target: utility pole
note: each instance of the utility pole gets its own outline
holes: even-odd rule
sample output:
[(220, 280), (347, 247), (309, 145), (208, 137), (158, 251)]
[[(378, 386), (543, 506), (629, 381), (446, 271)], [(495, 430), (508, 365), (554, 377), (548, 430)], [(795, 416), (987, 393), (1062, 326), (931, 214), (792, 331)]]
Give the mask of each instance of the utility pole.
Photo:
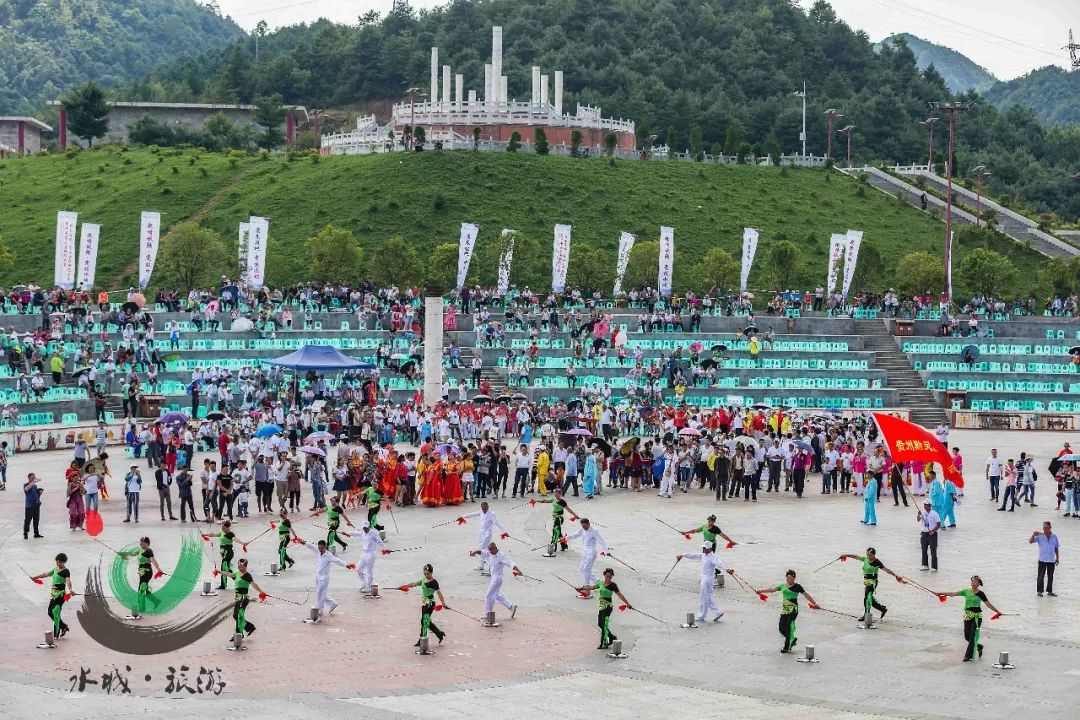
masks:
[(972, 169), (971, 172), (976, 181), (977, 191), (976, 218), (976, 225), (980, 228), (981, 216), (981, 193), (983, 181), (993, 174), (984, 165), (979, 165)]
[(944, 254), (946, 283), (945, 293), (947, 301), (951, 303), (952, 295), (952, 181), (954, 171), (954, 164), (953, 157), (956, 114), (970, 109), (971, 105), (958, 102), (935, 102), (931, 104), (932, 109), (946, 113), (949, 120), (949, 138), (947, 162), (947, 193), (945, 250)]
[(1071, 69), (1074, 71), (1080, 70), (1080, 44), (1074, 42), (1073, 31), (1070, 28), (1069, 33), (1069, 41), (1067, 48), (1070, 52)]
[(803, 88), (801, 92), (797, 91), (793, 93), (793, 95), (802, 99), (802, 131), (800, 137), (802, 145), (802, 155), (805, 159), (807, 155), (807, 143), (806, 120), (807, 105), (806, 82), (803, 80)]
[(854, 125), (848, 125), (843, 128), (838, 130), (838, 133), (845, 136), (847, 141), (847, 166), (850, 170), (852, 166), (851, 143), (852, 134), (853, 134)]
[(827, 143), (826, 162), (831, 158), (831, 146), (833, 134), (833, 122), (841, 119), (845, 116), (834, 108), (829, 108), (824, 113), (827, 119), (828, 136)]
[(938, 117), (931, 117), (924, 121), (920, 121), (919, 125), (927, 129), (929, 136), (928, 164), (927, 166), (928, 172), (933, 173), (934, 166), (933, 159), (933, 145), (935, 125), (939, 119)]

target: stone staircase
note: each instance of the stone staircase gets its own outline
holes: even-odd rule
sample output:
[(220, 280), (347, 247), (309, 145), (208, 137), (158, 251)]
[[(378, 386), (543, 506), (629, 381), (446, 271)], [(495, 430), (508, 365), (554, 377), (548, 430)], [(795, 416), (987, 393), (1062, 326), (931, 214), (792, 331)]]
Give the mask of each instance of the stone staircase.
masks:
[(926, 388), (924, 380), (913, 368), (907, 356), (901, 350), (894, 337), (888, 333), (885, 323), (881, 320), (854, 320), (854, 333), (863, 338), (865, 349), (875, 353), (874, 367), (885, 370), (887, 374), (887, 386), (897, 390), (900, 407), (910, 409), (911, 421), (925, 427), (934, 427), (939, 423), (947, 420), (946, 412), (938, 405), (932, 392)]

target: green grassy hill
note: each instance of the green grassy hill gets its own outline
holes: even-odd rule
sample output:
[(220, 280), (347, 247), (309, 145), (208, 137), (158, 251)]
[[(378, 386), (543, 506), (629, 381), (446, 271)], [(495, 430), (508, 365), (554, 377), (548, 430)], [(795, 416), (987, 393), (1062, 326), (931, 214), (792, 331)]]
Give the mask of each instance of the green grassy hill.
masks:
[[(890, 284), (899, 258), (919, 249), (941, 255), (943, 224), (843, 174), (815, 170), (703, 165), (672, 162), (619, 161), (614, 168), (601, 159), (580, 160), (524, 154), (456, 152), (337, 157), (232, 158), (195, 151), (102, 149), (73, 155), (8, 160), (0, 164), (0, 234), (19, 260), (0, 280), (51, 282), (55, 212), (62, 209), (80, 212), (80, 219), (103, 224), (98, 279), (112, 288), (130, 282), (135, 270), (139, 215), (141, 210), (161, 210), (166, 228), (192, 218), (222, 234), (235, 249), (236, 225), (253, 213), (271, 217), (269, 279), (272, 284), (306, 279), (305, 240), (329, 223), (354, 232), (368, 256), (388, 236), (400, 233), (416, 247), (422, 264), (439, 243), (456, 243), (462, 220), (481, 225), (478, 247), (495, 241), (503, 227), (514, 228), (539, 240), (542, 267), (548, 268), (554, 224), (572, 223), (574, 247), (593, 246), (613, 265), (620, 231), (636, 233), (640, 242), (657, 238), (660, 224), (674, 226), (677, 253), (676, 276), (712, 247), (722, 247), (739, 258), (743, 226), (758, 227), (762, 233), (751, 286), (771, 287), (766, 260), (771, 242), (792, 240), (803, 253), (802, 284), (812, 285), (824, 278), (830, 233), (860, 228), (879, 251), (884, 264), (881, 286)], [(1008, 253), (1025, 278), (1033, 278), (1041, 256), (1013, 243), (993, 248)], [(221, 272), (233, 272), (235, 252), (222, 259)], [(393, 258), (374, 258), (374, 267)], [(968, 248), (958, 248), (959, 262)]]

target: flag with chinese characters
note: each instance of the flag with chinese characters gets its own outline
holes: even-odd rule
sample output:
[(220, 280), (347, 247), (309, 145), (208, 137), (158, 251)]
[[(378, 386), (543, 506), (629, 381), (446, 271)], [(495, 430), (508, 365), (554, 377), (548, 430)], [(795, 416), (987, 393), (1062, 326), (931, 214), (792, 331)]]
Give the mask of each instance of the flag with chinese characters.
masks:
[(503, 229), (501, 238), (503, 244), (499, 259), (498, 272), (498, 293), (503, 296), (508, 292), (510, 283), (510, 273), (512, 265), (513, 255), (516, 235), (516, 231), (511, 229)]
[(567, 224), (556, 224), (554, 231), (554, 237), (552, 263), (552, 290), (557, 293), (562, 293), (565, 289), (570, 250), (572, 226)]
[(80, 252), (78, 264), (78, 288), (89, 291), (94, 285), (100, 232), (100, 224), (83, 223), (82, 230)]
[(251, 216), (248, 223), (247, 268), (247, 275), (246, 282), (249, 287), (256, 290), (264, 287), (266, 276), (266, 260), (268, 245), (269, 219), (265, 217)]
[(139, 288), (145, 288), (149, 284), (155, 264), (158, 250), (160, 237), (161, 219), (160, 213), (145, 211), (141, 213), (140, 232), (140, 249)]
[(74, 288), (76, 275), (76, 230), (78, 213), (61, 211), (57, 215), (54, 279), (54, 284), (65, 289)]
[(740, 292), (746, 292), (749, 275), (756, 253), (759, 237), (759, 231), (752, 228), (744, 228), (742, 259), (740, 278)]
[(836, 289), (839, 272), (841, 264), (844, 260), (845, 251), (847, 243), (847, 234), (835, 233), (831, 235), (830, 246), (830, 251), (828, 264), (826, 290), (827, 296), (832, 296)]
[(863, 232), (855, 230), (848, 230), (846, 236), (845, 261), (844, 268), (842, 292), (843, 297), (847, 299), (850, 289), (852, 283), (863, 236)]
[(964, 486), (963, 477), (946, 448), (930, 431), (916, 424), (885, 413), (873, 413), (873, 417), (882, 435), (883, 441), (893, 461), (906, 463), (917, 460), (928, 463), (937, 463), (942, 466), (944, 479), (951, 480), (959, 489)]
[(672, 227), (660, 226), (660, 240), (658, 274), (658, 289), (661, 297), (670, 297), (672, 293), (673, 261), (674, 257), (674, 231)]
[(630, 253), (636, 240), (636, 236), (627, 232), (622, 232), (620, 237), (617, 262), (615, 282), (613, 290), (613, 296), (617, 297), (623, 294), (622, 283), (628, 264)]
[(478, 225), (469, 223), (462, 222), (459, 237), (459, 246), (458, 269), (456, 281), (456, 288), (459, 292), (465, 284), (479, 229)]

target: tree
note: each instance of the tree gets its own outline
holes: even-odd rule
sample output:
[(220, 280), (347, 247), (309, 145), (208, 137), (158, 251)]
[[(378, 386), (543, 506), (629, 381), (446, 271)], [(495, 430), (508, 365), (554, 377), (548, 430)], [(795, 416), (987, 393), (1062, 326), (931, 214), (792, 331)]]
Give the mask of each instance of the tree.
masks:
[(1008, 258), (994, 251), (984, 248), (976, 248), (965, 257), (958, 268), (960, 278), (969, 289), (984, 296), (994, 296), (1013, 289), (1018, 278), (1018, 270)]
[(604, 138), (604, 143), (605, 151), (611, 163), (614, 164), (614, 155), (618, 145), (618, 136), (613, 132), (608, 132)]
[(1080, 259), (1074, 257), (1067, 261), (1061, 258), (1048, 258), (1040, 267), (1038, 274), (1044, 295), (1057, 295), (1066, 296), (1075, 293), (1080, 282)]
[(509, 152), (517, 152), (521, 147), (521, 133), (515, 130), (511, 135), (506, 150)]
[[(859, 252), (855, 269), (852, 280), (852, 289), (881, 290), (885, 273), (885, 266), (879, 249), (873, 242), (864, 240), (861, 245)], [(843, 281), (838, 279), (838, 284)]]
[(282, 96), (277, 93), (269, 96), (260, 96), (255, 99), (254, 121), (265, 129), (259, 141), (259, 146), (269, 150), (280, 147), (285, 140), (284, 134), (280, 129), (285, 120), (287, 112), (282, 103)]
[(730, 156), (734, 155), (738, 152), (738, 148), (740, 139), (739, 129), (733, 126), (729, 126), (726, 132), (724, 144), (724, 154)]
[(328, 224), (317, 234), (306, 241), (307, 274), (311, 280), (322, 283), (345, 284), (355, 281), (359, 275), (362, 257), (362, 252), (353, 233)]
[(597, 290), (606, 295), (610, 293), (614, 285), (615, 269), (615, 259), (613, 254), (591, 245), (580, 244), (572, 250), (567, 271), (567, 287), (576, 287), (587, 293)]
[(437, 285), (445, 291), (450, 291), (456, 287), (456, 282), (458, 263), (458, 242), (438, 244), (428, 257), (428, 261), (426, 266), (425, 283)]
[(415, 146), (417, 150), (422, 150), (423, 146), (426, 141), (426, 130), (421, 126), (417, 126), (414, 131), (414, 136)]
[(699, 162), (704, 159), (702, 130), (700, 124), (694, 123), (691, 128), (690, 133), (690, 148), (691, 154), (694, 160)]
[(803, 271), (803, 263), (801, 254), (798, 247), (792, 241), (782, 240), (771, 246), (767, 254), (767, 267), (777, 289), (790, 289), (800, 282)]
[(942, 259), (924, 251), (919, 251), (904, 255), (897, 265), (895, 287), (902, 294), (908, 295), (922, 292), (939, 293), (944, 287), (945, 278)]
[(622, 285), (626, 289), (650, 287), (656, 288), (658, 283), (659, 243), (658, 239), (635, 243), (628, 258)]
[(380, 282), (386, 285), (394, 285), (400, 288), (416, 286), (423, 282), (422, 264), (413, 245), (400, 234), (395, 234), (380, 243), (368, 259), (367, 276), (380, 278)]
[(549, 155), (549, 145), (546, 133), (543, 127), (539, 126), (535, 128), (534, 137), (534, 149), (537, 155)]
[[(510, 284), (519, 288), (528, 287), (535, 289), (546, 286), (549, 279), (551, 251), (542, 252), (539, 241), (533, 235), (520, 231), (505, 236), (500, 232), (494, 240), (479, 240), (470, 269), (470, 277), (475, 276), (476, 280), (486, 286), (493, 286), (497, 282), (499, 261), (512, 235), (513, 241), (513, 252), (509, 278)], [(572, 256), (572, 263), (576, 258), (576, 247)], [(453, 265), (456, 269), (456, 255)]]
[(666, 142), (668, 149), (668, 159), (675, 159), (677, 155), (677, 135), (674, 127), (669, 127), (666, 136)]
[(580, 153), (580, 149), (583, 139), (583, 135), (580, 130), (575, 129), (571, 133), (571, 144), (570, 149), (572, 157), (578, 157)]
[(67, 115), (67, 127), (73, 134), (87, 142), (88, 146), (92, 146), (93, 139), (105, 136), (108, 126), (109, 107), (102, 89), (93, 82), (88, 82), (71, 89), (62, 99), (63, 107)]
[(192, 222), (183, 222), (173, 227), (161, 240), (156, 266), (158, 279), (163, 287), (179, 289), (212, 286), (219, 280), (222, 269), (222, 258), (236, 258), (235, 248), (230, 254), (225, 240), (214, 231)]
[(686, 271), (681, 273), (676, 284), (680, 289), (692, 290), (697, 293), (702, 293), (714, 287), (722, 291), (736, 287), (740, 276), (741, 266), (725, 249), (714, 247), (709, 249), (701, 260), (688, 266), (683, 263), (676, 263), (676, 267), (686, 267)]
[(175, 131), (170, 127), (149, 116), (143, 116), (137, 120), (129, 127), (128, 138), (130, 142), (147, 146), (154, 145), (165, 147), (175, 145)]
[(481, 133), (481, 127), (474, 127), (472, 131), (473, 143), (473, 150), (478, 152), (480, 143)]

